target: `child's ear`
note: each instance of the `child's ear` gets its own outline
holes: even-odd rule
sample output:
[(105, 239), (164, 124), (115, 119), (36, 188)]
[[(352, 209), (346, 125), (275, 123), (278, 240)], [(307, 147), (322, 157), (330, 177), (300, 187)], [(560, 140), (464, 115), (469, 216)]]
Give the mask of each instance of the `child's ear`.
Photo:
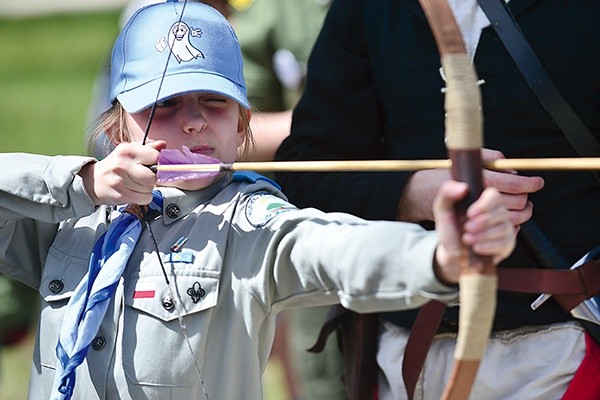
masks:
[(117, 146), (122, 143), (125, 142), (129, 142), (129, 140), (126, 140), (125, 136), (109, 133), (109, 131), (107, 131), (107, 135), (110, 141), (110, 142), (113, 146)]
[(110, 141), (114, 146), (117, 146), (119, 143), (113, 133), (113, 128), (107, 128), (105, 132), (106, 135)]

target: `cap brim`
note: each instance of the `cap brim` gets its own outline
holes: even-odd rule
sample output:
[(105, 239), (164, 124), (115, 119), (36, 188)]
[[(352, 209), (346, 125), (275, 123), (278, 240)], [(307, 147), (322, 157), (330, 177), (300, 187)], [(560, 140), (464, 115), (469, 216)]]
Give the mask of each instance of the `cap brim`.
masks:
[(248, 110), (250, 107), (244, 89), (231, 81), (221, 76), (213, 74), (200, 72), (187, 72), (179, 74), (166, 75), (161, 86), (161, 77), (145, 84), (122, 93), (117, 96), (117, 99), (128, 113), (136, 113), (151, 106), (157, 101), (161, 101), (168, 98), (179, 95), (192, 92), (207, 92), (220, 94), (235, 100)]

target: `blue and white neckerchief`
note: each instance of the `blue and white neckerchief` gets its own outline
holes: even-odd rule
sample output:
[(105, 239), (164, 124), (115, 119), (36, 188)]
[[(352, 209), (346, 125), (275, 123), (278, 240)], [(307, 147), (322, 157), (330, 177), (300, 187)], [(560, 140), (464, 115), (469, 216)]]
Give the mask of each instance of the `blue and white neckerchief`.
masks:
[(107, 232), (98, 239), (91, 254), (88, 272), (76, 288), (66, 307), (65, 313), (56, 349), (56, 353), (59, 361), (52, 389), (51, 400), (69, 400), (73, 394), (75, 383), (75, 370), (83, 361), (106, 313), (110, 301), (114, 294), (119, 281), (142, 231), (142, 221), (149, 209), (162, 211), (163, 198), (161, 193), (154, 190), (152, 203), (147, 207), (129, 206), (111, 223)]

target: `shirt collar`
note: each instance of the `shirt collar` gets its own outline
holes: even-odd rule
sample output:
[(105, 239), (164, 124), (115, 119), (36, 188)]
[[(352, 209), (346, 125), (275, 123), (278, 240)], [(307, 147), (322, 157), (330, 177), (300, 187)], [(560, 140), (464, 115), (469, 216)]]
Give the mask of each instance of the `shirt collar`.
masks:
[(186, 191), (172, 187), (159, 187), (158, 189), (162, 194), (164, 198), (162, 213), (164, 224), (169, 225), (188, 215), (201, 204), (209, 202), (212, 199), (224, 188), (231, 182), (230, 176), (229, 175), (219, 180), (207, 188), (195, 191)]

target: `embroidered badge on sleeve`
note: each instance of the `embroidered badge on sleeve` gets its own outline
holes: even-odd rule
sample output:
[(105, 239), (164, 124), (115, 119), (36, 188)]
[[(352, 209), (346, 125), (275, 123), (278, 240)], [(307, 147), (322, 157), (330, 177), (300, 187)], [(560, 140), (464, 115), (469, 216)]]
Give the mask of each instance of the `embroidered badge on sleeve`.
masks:
[(297, 207), (270, 193), (266, 192), (258, 192), (251, 196), (246, 207), (246, 218), (254, 227), (261, 227), (263, 226), (276, 216), (287, 211), (297, 210)]

